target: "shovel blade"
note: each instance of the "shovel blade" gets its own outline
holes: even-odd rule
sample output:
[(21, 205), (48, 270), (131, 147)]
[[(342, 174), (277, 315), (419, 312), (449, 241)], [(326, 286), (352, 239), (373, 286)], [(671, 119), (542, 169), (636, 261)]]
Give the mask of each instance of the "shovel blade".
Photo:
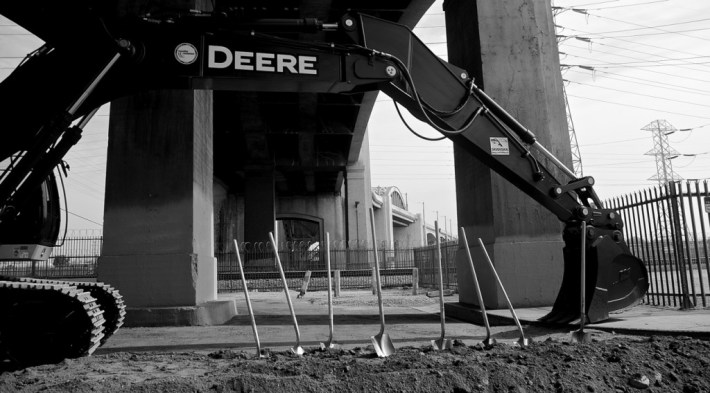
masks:
[(320, 347), (321, 351), (323, 351), (337, 349), (339, 348), (339, 345), (335, 344), (331, 342), (326, 342), (328, 343), (320, 343)]
[(432, 346), (434, 350), (449, 350), (451, 349), (453, 345), (453, 341), (452, 340), (442, 337), (436, 340), (432, 340)]
[(378, 357), (386, 357), (391, 355), (395, 353), (395, 349), (393, 344), (388, 334), (384, 333), (381, 333), (375, 336), (371, 336), (371, 340), (376, 353)]
[[(609, 313), (629, 307), (638, 303), (648, 290), (648, 273), (643, 262), (631, 254), (624, 241), (615, 242), (608, 234), (597, 238), (586, 247), (585, 292), (585, 313), (590, 323), (600, 322), (609, 318)], [(580, 246), (568, 241), (564, 251), (564, 271), (562, 284), (552, 311), (540, 319), (543, 323), (566, 324), (580, 318), (581, 308), (580, 294), (581, 254)]]
[(298, 346), (292, 347), (290, 350), (294, 355), (299, 356), (299, 357), (304, 355), (305, 351), (299, 344)]
[(591, 334), (584, 331), (580, 329), (581, 330), (574, 331), (570, 333), (572, 341), (578, 343), (587, 343), (591, 342)]

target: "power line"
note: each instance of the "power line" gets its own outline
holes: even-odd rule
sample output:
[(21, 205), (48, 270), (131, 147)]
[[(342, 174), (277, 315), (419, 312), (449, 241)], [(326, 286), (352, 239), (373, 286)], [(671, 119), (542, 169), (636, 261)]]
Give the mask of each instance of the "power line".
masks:
[[(587, 15), (602, 19), (613, 21), (618, 23), (622, 23), (634, 26), (637, 26), (649, 29), (659, 30), (667, 34), (675, 34), (705, 41), (709, 41), (708, 39), (700, 37), (690, 36), (692, 35), (681, 34), (686, 31), (679, 32), (666, 30), (658, 28), (651, 26), (647, 26), (631, 22), (616, 19), (594, 14), (592, 13), (585, 12), (585, 15)], [(658, 34), (649, 33), (648, 35), (656, 35)], [(686, 32), (695, 31), (699, 31), (697, 30), (690, 30)], [(605, 38), (617, 38), (615, 37), (602, 37)], [(706, 29), (699, 29), (702, 30), (708, 30)], [(636, 35), (639, 36), (644, 36), (642, 35)], [(623, 37), (622, 35), (618, 37)]]
[[(705, 96), (710, 96), (710, 93), (696, 89), (692, 89), (670, 84), (648, 80), (641, 78), (637, 78), (609, 72), (605, 71), (595, 71), (595, 73), (599, 73), (618, 76), (620, 77), (608, 76), (602, 76), (603, 78), (650, 87), (676, 91), (684, 93)], [(588, 75), (587, 73), (577, 70), (570, 70), (580, 74)], [(636, 80), (642, 81), (638, 83)]]
[(700, 116), (670, 111), (646, 107), (639, 106), (628, 104), (604, 100), (593, 98), (574, 95), (568, 95), (571, 97), (588, 100), (623, 106), (646, 110), (653, 111), (657, 113), (663, 113), (674, 114), (682, 116), (704, 119), (710, 120), (710, 117)]
[(628, 139), (611, 141), (598, 143), (588, 144), (580, 145), (584, 147), (593, 146), (603, 145), (612, 144), (622, 143), (632, 141), (645, 140), (648, 138), (631, 138), (633, 139)]
[[(637, 41), (622, 39), (618, 37), (606, 37), (631, 44), (634, 46), (641, 46), (654, 48), (663, 50), (669, 52), (674, 52), (697, 56), (698, 54), (690, 52), (679, 50), (676, 48), (669, 48), (651, 44), (646, 43)], [(595, 34), (587, 31), (570, 28), (570, 30), (576, 31), (586, 35)]]
[[(699, 82), (703, 82), (710, 83), (710, 80), (690, 77), (689, 76), (673, 74), (665, 72), (641, 68), (645, 72), (675, 77), (681, 79), (685, 79)], [(596, 67), (590, 66), (586, 64), (569, 64), (568, 67), (578, 67), (584, 69), (589, 69), (593, 71), (596, 68), (607, 68), (603, 66)], [(599, 61), (596, 59), (584, 56), (569, 54), (569, 56), (575, 57), (586, 60), (594, 60)], [(638, 68), (636, 67), (626, 67), (629, 68)], [(610, 67), (613, 68), (620, 68), (618, 67)]]
[[(619, 49), (625, 52), (632, 52), (652, 56), (660, 57), (664, 59), (673, 60), (674, 58), (658, 54), (636, 50), (634, 49), (621, 47), (604, 43), (594, 42), (595, 45), (598, 45), (611, 48)], [(640, 58), (631, 56), (624, 54), (617, 53), (605, 51), (594, 50), (594, 52), (612, 55), (612, 56), (623, 57), (637, 60), (641, 60)], [(684, 65), (685, 68), (701, 72), (710, 72), (710, 70), (704, 70)], [(585, 49), (575, 46), (571, 46), (572, 48), (579, 49)], [(702, 65), (702, 68), (710, 68), (710, 67), (706, 65)]]
[(630, 94), (648, 98), (657, 99), (674, 102), (703, 107), (710, 108), (710, 105), (701, 104), (689, 101), (684, 101), (646, 94), (634, 92), (626, 90), (618, 89), (607, 87), (589, 84), (580, 82), (572, 81), (567, 80), (568, 82), (590, 87), (608, 90)]
[(629, 29), (625, 29), (609, 31), (592, 33), (592, 34), (596, 34), (601, 35), (622, 32), (635, 31), (639, 30), (654, 29), (662, 27), (681, 25), (695, 23), (703, 21), (708, 21), (710, 18), (699, 19), (690, 21), (680, 22), (662, 25), (658, 25), (650, 27), (640, 27)]
[(104, 224), (100, 223), (97, 222), (82, 216), (72, 212), (64, 209), (65, 208), (61, 208), (61, 210), (66, 212), (71, 215), (87, 221), (93, 223), (102, 227), (103, 225)]

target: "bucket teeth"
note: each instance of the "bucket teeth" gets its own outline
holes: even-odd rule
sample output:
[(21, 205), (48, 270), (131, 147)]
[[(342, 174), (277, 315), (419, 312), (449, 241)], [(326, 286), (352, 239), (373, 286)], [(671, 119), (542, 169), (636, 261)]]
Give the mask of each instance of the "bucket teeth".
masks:
[[(639, 302), (645, 294), (648, 288), (648, 275), (643, 262), (631, 254), (623, 240), (616, 242), (608, 236), (600, 236), (587, 246), (586, 250), (585, 295), (585, 315), (590, 323), (600, 322), (609, 318), (609, 313), (633, 306)], [(564, 250), (565, 265), (562, 284), (556, 300), (551, 312), (541, 318), (540, 321), (552, 324), (567, 324), (580, 318), (580, 258), (581, 250), (573, 245), (568, 244)]]

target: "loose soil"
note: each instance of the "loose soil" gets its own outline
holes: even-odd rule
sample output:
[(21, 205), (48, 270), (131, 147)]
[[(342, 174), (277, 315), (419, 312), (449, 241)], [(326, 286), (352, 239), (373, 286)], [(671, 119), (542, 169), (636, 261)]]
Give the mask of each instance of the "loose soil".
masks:
[(348, 392), (631, 392), (643, 390), (653, 392), (710, 392), (710, 342), (697, 338), (654, 336), (623, 336), (589, 330), (593, 335), (592, 342), (583, 344), (571, 343), (569, 333), (540, 334), (530, 346), (522, 348), (509, 342), (488, 348), (474, 342), (456, 342), (451, 351), (434, 351), (430, 346), (397, 348), (396, 353), (388, 358), (377, 358), (372, 347), (324, 351), (310, 347), (302, 358), (286, 352), (270, 352), (263, 358), (256, 358), (254, 353), (228, 350), (169, 353), (163, 352), (117, 353), (67, 360), (55, 365), (45, 365), (0, 373), (0, 392), (7, 392)]

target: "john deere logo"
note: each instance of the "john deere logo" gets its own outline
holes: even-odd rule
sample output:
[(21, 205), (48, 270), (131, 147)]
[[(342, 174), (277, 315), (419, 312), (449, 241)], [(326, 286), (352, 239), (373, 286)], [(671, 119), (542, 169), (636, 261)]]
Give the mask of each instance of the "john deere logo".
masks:
[(182, 43), (177, 46), (174, 53), (177, 61), (182, 64), (187, 65), (194, 63), (198, 56), (197, 50), (193, 44), (187, 43)]

